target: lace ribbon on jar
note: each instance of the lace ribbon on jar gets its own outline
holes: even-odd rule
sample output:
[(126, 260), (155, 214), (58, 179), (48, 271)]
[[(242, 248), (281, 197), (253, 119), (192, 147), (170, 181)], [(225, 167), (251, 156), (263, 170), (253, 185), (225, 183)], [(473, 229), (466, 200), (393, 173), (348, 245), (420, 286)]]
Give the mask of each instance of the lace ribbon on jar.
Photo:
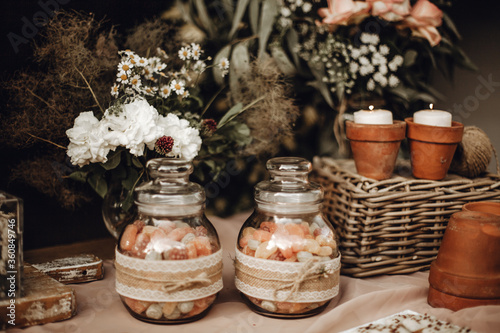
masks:
[(185, 260), (153, 261), (147, 261), (127, 256), (116, 251), (115, 267), (116, 271), (116, 290), (120, 295), (140, 300), (158, 302), (177, 302), (195, 300), (212, 295), (220, 291), (223, 287), (222, 278), (222, 248), (219, 251), (211, 255), (195, 259)]
[(235, 263), (236, 273), (235, 282), (237, 289), (247, 295), (254, 297), (273, 301), (304, 302), (317, 302), (329, 300), (336, 296), (339, 290), (340, 266), (340, 256), (334, 259), (323, 261), (318, 261), (313, 258), (306, 262), (284, 262), (255, 258), (244, 254), (236, 248), (236, 259)]

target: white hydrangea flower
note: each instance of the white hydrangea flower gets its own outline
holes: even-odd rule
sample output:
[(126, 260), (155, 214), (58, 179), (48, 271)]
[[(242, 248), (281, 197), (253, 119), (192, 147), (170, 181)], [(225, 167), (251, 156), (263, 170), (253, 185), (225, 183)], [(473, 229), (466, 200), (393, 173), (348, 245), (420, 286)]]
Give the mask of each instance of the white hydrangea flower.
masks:
[(371, 78), (370, 78), (367, 83), (367, 89), (368, 91), (372, 91), (375, 90), (375, 81)]
[(355, 48), (354, 49), (353, 48), (351, 52), (351, 56), (353, 59), (357, 59), (361, 56), (361, 52), (360, 49)]
[(365, 45), (363, 45), (359, 48), (361, 55), (366, 55), (369, 51), (368, 47)]
[(291, 10), (289, 8), (285, 7), (281, 7), (280, 12), (283, 17), (289, 17), (291, 14)]
[(380, 65), (378, 69), (381, 74), (386, 75), (388, 73), (388, 69), (387, 65)]
[(400, 81), (394, 74), (391, 74), (389, 77), (388, 82), (389, 86), (394, 88), (395, 87), (399, 85)]
[(167, 156), (177, 157), (192, 161), (197, 156), (201, 146), (202, 141), (199, 134), (199, 130), (189, 126), (189, 122), (184, 119), (179, 119), (175, 114), (168, 114), (166, 117), (160, 116), (158, 120), (158, 127), (161, 129), (161, 133), (159, 137), (164, 136), (169, 136), (173, 138), (174, 144), (171, 152)]
[(403, 64), (404, 58), (400, 55), (396, 55), (393, 59), (393, 60), (396, 64), (397, 66), (401, 66)]
[(369, 64), (368, 64), (360, 67), (359, 72), (361, 76), (365, 76), (374, 72), (375, 69), (373, 65)]
[(388, 46), (384, 44), (379, 46), (379, 50), (380, 54), (384, 55), (384, 56), (389, 54), (390, 50)]
[(312, 8), (312, 4), (307, 2), (303, 4), (302, 7), (303, 12), (306, 13), (310, 12)]
[(361, 42), (365, 44), (369, 44), (374, 45), (379, 44), (380, 40), (380, 39), (378, 35), (369, 33), (363, 32), (360, 37)]
[(152, 150), (155, 143), (160, 136), (160, 129), (157, 125), (159, 115), (156, 109), (152, 106), (144, 99), (139, 98), (130, 103), (123, 105), (121, 112), (112, 112), (108, 109), (105, 113), (101, 121), (102, 125), (107, 131), (103, 138), (113, 146), (122, 146), (129, 149), (130, 153), (136, 156), (143, 156), (146, 145)]
[(388, 62), (387, 61), (386, 57), (377, 52), (372, 55), (372, 64), (375, 65), (384, 65)]
[(385, 87), (387, 85), (388, 81), (386, 77), (381, 73), (380, 72), (376, 72), (373, 76), (374, 81), (378, 82), (382, 87)]
[(358, 63), (354, 62), (350, 62), (349, 67), (350, 72), (353, 73), (357, 73), (359, 69), (359, 67)]
[(68, 147), (67, 154), (71, 159), (71, 164), (76, 165), (83, 166), (90, 163), (96, 163), (100, 162), (105, 163), (107, 160), (107, 156), (110, 150), (115, 150), (116, 146), (111, 144), (105, 140), (105, 129), (94, 115), (92, 111), (86, 111), (88, 112), (83, 112), (75, 119), (73, 128), (67, 130), (66, 133), (70, 141)]
[(362, 65), (366, 65), (370, 64), (370, 62), (368, 58), (364, 56), (363, 56), (359, 58), (359, 63)]

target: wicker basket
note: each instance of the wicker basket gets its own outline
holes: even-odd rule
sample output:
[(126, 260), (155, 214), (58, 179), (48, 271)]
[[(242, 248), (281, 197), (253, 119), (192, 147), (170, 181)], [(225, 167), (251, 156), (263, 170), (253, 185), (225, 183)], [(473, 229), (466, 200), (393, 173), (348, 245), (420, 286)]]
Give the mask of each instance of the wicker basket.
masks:
[(445, 180), (437, 181), (416, 179), (412, 177), (409, 163), (405, 161), (398, 162), (395, 175), (390, 179), (378, 181), (357, 175), (353, 160), (337, 160), (315, 157), (312, 180), (322, 185), (325, 191), (324, 212), (337, 231), (342, 255), (342, 274), (358, 277), (365, 277), (383, 274), (404, 274), (428, 268), (436, 256), (450, 215), (461, 210), (463, 204), (472, 201), (500, 201), (500, 176), (491, 174), (481, 178), (471, 179), (449, 174)]

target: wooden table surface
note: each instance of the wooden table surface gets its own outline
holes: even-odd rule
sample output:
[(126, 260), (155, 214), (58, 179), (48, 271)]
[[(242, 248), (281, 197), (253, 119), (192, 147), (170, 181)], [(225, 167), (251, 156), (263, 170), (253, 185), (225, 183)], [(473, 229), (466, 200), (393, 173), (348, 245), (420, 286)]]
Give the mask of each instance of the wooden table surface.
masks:
[(105, 238), (85, 241), (66, 245), (60, 245), (38, 249), (29, 250), (24, 252), (24, 261), (31, 264), (36, 264), (45, 262), (64, 257), (68, 257), (76, 255), (80, 255), (86, 253), (93, 254), (103, 260), (114, 258), (114, 251), (116, 242), (114, 238), (110, 237), (109, 238)]

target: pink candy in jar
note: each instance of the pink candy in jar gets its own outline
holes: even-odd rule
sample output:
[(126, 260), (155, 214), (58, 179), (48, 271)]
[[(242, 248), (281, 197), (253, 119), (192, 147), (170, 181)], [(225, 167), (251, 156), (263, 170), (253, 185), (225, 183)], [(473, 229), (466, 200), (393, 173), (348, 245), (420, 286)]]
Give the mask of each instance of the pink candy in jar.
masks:
[(236, 247), (236, 270), (235, 283), (243, 298), (252, 310), (265, 316), (284, 318), (300, 318), (314, 315), (321, 312), (339, 292), (340, 259), (335, 234), (331, 225), (323, 216), (320, 210), (324, 192), (319, 186), (308, 181), (308, 174), (311, 169), (311, 163), (302, 158), (292, 157), (281, 157), (269, 160), (267, 164), (271, 179), (260, 183), (255, 188), (256, 207), (254, 212), (241, 228)]
[(152, 181), (142, 184), (136, 188), (135, 197), (139, 215), (137, 220), (125, 228), (119, 239), (115, 260), (116, 274), (116, 288), (127, 310), (136, 318), (148, 322), (164, 324), (190, 322), (203, 317), (208, 311), (222, 287), (222, 252), (217, 233), (204, 214), (205, 195), (201, 186), (187, 180), (193, 168), (190, 162), (170, 159), (155, 159), (148, 162), (148, 172)]

